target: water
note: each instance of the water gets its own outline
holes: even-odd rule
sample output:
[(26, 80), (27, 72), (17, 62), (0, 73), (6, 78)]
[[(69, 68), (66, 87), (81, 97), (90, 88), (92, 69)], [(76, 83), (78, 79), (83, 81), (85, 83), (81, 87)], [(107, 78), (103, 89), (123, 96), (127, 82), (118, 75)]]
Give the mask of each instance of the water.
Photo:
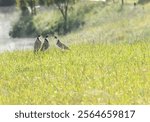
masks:
[(9, 35), (9, 31), (10, 31), (13, 25), (17, 20), (19, 17), (19, 11), (17, 11), (15, 7), (0, 7), (0, 52), (8, 51), (19, 50), (26, 50), (31, 49), (33, 48), (33, 44), (35, 40), (36, 39), (30, 38), (19, 38), (15, 39), (10, 37)]
[(30, 38), (20, 38), (16, 39), (8, 38), (0, 38), (0, 52), (8, 51), (21, 50), (31, 50), (33, 47), (34, 39)]

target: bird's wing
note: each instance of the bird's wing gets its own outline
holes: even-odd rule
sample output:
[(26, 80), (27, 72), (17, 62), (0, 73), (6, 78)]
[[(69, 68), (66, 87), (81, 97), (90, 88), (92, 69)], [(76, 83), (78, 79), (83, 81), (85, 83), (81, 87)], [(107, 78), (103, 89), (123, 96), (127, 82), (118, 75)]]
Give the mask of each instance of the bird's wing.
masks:
[(62, 43), (61, 44), (62, 48), (64, 49), (68, 49), (69, 51), (69, 47)]

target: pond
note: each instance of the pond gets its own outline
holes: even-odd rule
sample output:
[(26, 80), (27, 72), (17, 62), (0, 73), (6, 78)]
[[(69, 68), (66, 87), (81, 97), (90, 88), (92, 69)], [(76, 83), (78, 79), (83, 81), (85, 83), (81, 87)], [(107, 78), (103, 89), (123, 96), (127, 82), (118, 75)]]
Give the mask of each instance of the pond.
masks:
[(19, 18), (19, 14), (20, 14), (18, 10), (14, 7), (0, 7), (0, 52), (6, 51), (21, 50), (31, 49), (33, 48), (33, 44), (35, 40), (36, 39), (30, 38), (11, 38), (9, 35), (9, 31), (11, 30), (12, 26), (17, 20)]

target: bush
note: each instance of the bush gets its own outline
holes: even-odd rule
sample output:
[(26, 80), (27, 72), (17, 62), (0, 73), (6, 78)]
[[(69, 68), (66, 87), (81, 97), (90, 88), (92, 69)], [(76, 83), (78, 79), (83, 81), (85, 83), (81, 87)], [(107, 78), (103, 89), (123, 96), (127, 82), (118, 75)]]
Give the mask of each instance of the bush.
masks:
[(9, 34), (10, 36), (15, 38), (16, 37), (28, 37), (26, 36), (30, 37), (33, 37), (37, 35), (38, 33), (38, 31), (36, 29), (32, 20), (32, 16), (21, 16), (20, 18), (13, 27), (12, 32), (11, 30)]
[[(68, 33), (77, 29), (80, 27), (82, 27), (84, 25), (84, 21), (83, 21), (78, 18), (69, 18), (68, 20), (67, 33)], [(61, 19), (58, 21), (56, 21), (55, 25), (50, 28), (50, 32), (54, 33), (58, 33), (58, 35), (60, 35), (64, 34), (64, 30), (63, 25), (64, 27), (64, 23)]]

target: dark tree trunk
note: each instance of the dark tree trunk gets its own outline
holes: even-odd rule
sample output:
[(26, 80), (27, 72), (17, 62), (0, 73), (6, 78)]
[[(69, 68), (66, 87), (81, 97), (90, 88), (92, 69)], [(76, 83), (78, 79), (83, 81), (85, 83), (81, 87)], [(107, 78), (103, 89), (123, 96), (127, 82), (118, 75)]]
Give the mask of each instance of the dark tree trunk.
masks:
[(28, 15), (29, 15), (29, 12), (25, 2), (25, 0), (21, 0), (20, 3), (20, 8), (23, 16)]
[(33, 0), (33, 15), (36, 15), (36, 6), (35, 8), (36, 5), (35, 0)]
[(31, 9), (31, 13), (32, 15), (36, 15), (36, 9), (35, 4), (35, 0), (30, 0), (29, 3), (29, 5)]
[(66, 34), (68, 30), (67, 25), (68, 27), (68, 3), (66, 3), (65, 7), (64, 20), (64, 34)]
[(69, 0), (66, 0), (63, 6), (62, 6), (58, 3), (57, 2), (55, 3), (59, 9), (63, 17), (64, 21), (63, 30), (64, 30), (64, 34), (66, 34), (68, 30), (68, 26), (67, 28), (68, 24), (68, 6)]
[(124, 4), (124, 0), (122, 0), (122, 7)]

